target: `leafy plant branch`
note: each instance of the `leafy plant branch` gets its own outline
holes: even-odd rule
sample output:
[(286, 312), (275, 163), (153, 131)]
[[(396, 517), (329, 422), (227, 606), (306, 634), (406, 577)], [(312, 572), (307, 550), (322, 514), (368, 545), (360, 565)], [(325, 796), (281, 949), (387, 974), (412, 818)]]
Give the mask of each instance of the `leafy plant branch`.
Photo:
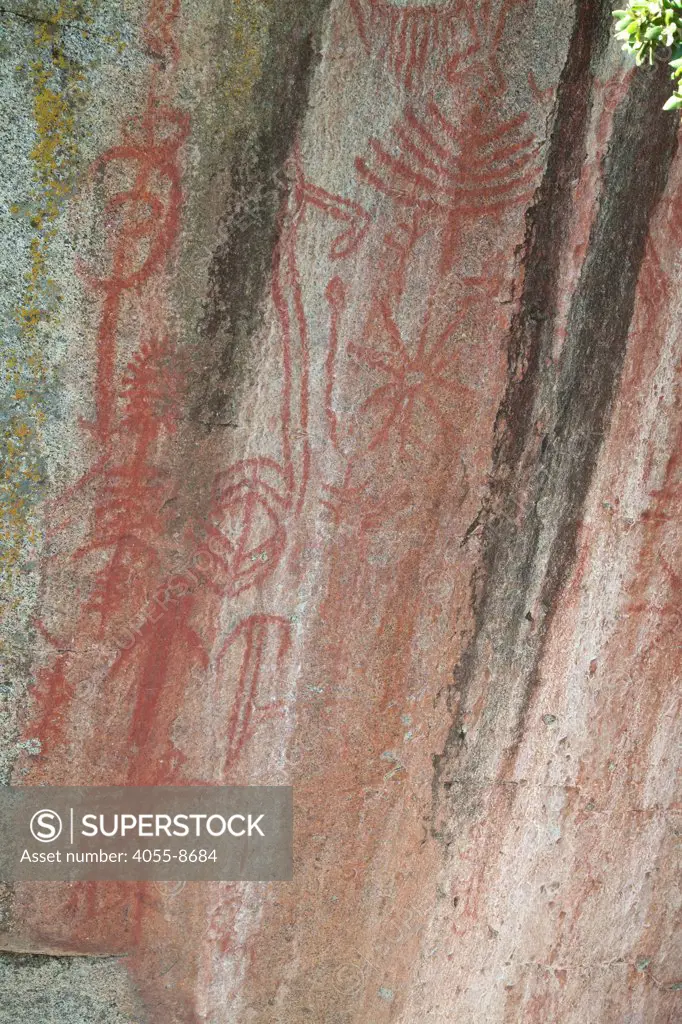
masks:
[(631, 0), (626, 10), (614, 10), (616, 38), (623, 42), (623, 49), (633, 54), (637, 64), (652, 63), (657, 52), (668, 50), (670, 55), (671, 78), (676, 83), (673, 94), (664, 106), (665, 110), (682, 109), (682, 0)]

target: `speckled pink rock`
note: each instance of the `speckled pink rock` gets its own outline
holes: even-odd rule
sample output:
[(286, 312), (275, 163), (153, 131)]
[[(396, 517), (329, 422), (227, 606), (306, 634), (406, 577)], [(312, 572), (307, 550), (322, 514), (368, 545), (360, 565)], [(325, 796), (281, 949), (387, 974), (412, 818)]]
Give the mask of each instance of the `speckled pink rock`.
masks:
[[(340, 0), (299, 5), (234, 2), (225, 16), (196, 6), (147, 0), (138, 20), (146, 58), (133, 110), (120, 109), (74, 200), (91, 226), (72, 266), (82, 294), (80, 329), (68, 352), (84, 373), (71, 387), (62, 474), (46, 484), (32, 683), (20, 704), (22, 746), (11, 779), (34, 784), (292, 783), (297, 808), (293, 883), (18, 885), (2, 944), (6, 950), (87, 955), (121, 954), (151, 1022), (373, 1024), (465, 1021), (469, 1024), (672, 1024), (682, 1014), (679, 912), (680, 497), (682, 457), (680, 266), (682, 184), (677, 117), (660, 111), (669, 87), (665, 67), (632, 71), (611, 41), (609, 4), (584, 2)], [(228, 96), (215, 69), (227, 23), (244, 27)]]

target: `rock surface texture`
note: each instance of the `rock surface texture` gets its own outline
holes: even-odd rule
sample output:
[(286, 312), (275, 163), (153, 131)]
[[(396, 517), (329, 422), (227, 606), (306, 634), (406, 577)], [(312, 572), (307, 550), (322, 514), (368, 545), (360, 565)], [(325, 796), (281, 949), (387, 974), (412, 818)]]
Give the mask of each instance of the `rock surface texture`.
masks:
[(295, 877), (291, 884), (21, 884), (0, 891), (0, 1021), (123, 1024), (671, 1024), (682, 1019), (679, 760), (682, 591), (682, 172), (677, 115), (660, 111), (670, 89), (666, 65), (634, 70), (613, 41), (606, 0), (7, 0), (0, 10), (3, 256), (0, 420), (1, 768), (3, 784), (294, 784), (296, 812)]

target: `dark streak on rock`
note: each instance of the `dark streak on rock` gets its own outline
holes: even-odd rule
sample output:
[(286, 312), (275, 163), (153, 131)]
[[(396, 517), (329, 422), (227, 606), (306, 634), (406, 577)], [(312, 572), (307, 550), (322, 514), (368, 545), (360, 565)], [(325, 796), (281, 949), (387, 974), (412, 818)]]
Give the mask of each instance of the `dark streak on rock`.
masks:
[[(434, 758), (432, 834), (447, 841), (455, 824), (479, 814), (486, 778), (503, 776), (512, 767), (538, 680), (544, 647), (559, 595), (574, 566), (581, 517), (620, 378), (650, 218), (662, 194), (677, 143), (678, 119), (660, 110), (671, 88), (666, 66), (638, 71), (616, 115), (604, 169), (604, 186), (587, 253), (569, 315), (567, 335), (558, 367), (552, 360), (561, 260), (573, 202), (571, 187), (581, 171), (591, 108), (594, 66), (610, 35), (610, 4), (581, 0), (566, 64), (558, 90), (556, 113), (545, 176), (527, 222), (524, 289), (509, 339), (509, 384), (499, 411), (489, 497), (482, 514), (482, 564), (474, 583), (475, 632), (454, 673), (458, 705), (443, 754)], [(485, 707), (470, 740), (468, 713), (479, 694), (485, 693)]]
[(59, 20), (53, 17), (43, 16), (0, 8), (0, 17), (12, 17), (33, 24), (45, 25), (52, 28), (56, 28), (75, 23), (77, 19)]
[(319, 56), (319, 39), (323, 17), (330, 0), (309, 0), (304, 4), (293, 0), (281, 5), (263, 64), (264, 72), (253, 99), (258, 121), (256, 131), (246, 130), (235, 141), (231, 172), (231, 201), (223, 220), (228, 238), (216, 249), (209, 270), (209, 287), (201, 332), (208, 343), (208, 365), (203, 373), (191, 404), (191, 418), (210, 423), (223, 420), (230, 394), (234, 395), (236, 365), (262, 320), (263, 300), (268, 286), (278, 231), (278, 215), (287, 187), (285, 166), (306, 110), (310, 81)]
[(85, 954), (78, 952), (68, 953), (64, 952), (54, 953), (43, 952), (39, 953), (27, 952), (6, 951), (2, 950), (0, 954), (0, 965), (33, 969), (39, 968), (49, 964), (58, 963), (66, 969), (75, 963), (90, 961), (100, 964), (108, 962), (114, 963), (125, 958), (126, 954), (107, 955)]

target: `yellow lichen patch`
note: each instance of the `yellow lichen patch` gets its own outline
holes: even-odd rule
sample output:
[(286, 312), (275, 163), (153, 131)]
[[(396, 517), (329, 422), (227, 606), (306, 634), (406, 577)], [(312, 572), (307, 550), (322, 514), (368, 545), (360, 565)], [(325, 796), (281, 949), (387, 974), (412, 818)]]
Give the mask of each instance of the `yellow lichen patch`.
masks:
[(261, 77), (268, 39), (268, 33), (273, 13), (271, 0), (232, 0), (230, 24), (231, 28), (230, 36), (226, 41), (226, 51), (230, 55), (223, 86), (225, 98), (229, 105), (230, 119), (236, 126), (251, 115), (250, 102), (254, 87)]
[(32, 234), (29, 247), (29, 264), (22, 295), (14, 314), (18, 332), (15, 342), (9, 337), (0, 348), (0, 392), (9, 399), (11, 412), (0, 428), (0, 581), (3, 590), (0, 608), (6, 612), (19, 604), (21, 597), (16, 587), (22, 554), (36, 539), (32, 519), (36, 490), (42, 478), (41, 453), (41, 428), (45, 420), (43, 404), (47, 373), (42, 327), (56, 317), (59, 300), (47, 271), (50, 249), (57, 232), (57, 221), (72, 187), (77, 155), (74, 110), (81, 97), (82, 71), (65, 54), (61, 44), (62, 26), (79, 15), (75, 4), (63, 2), (49, 20), (36, 25), (34, 35), (34, 60), (23, 71), (29, 70), (35, 138), (30, 153), (33, 169), (33, 192), (29, 210), (13, 207), (14, 216), (27, 218)]

